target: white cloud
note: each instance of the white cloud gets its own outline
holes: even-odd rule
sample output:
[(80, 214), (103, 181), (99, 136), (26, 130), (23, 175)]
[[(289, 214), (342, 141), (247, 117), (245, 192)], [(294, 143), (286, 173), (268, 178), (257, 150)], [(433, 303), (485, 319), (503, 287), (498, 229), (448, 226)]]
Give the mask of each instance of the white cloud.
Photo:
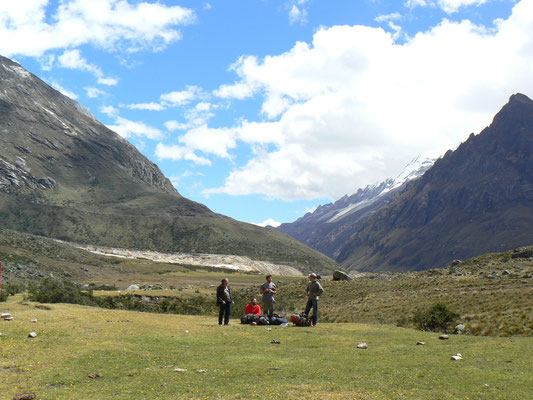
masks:
[(428, 2), (425, 0), (406, 0), (406, 2), (404, 3), (406, 7), (410, 8), (414, 8), (419, 6), (423, 7), (428, 6)]
[(151, 102), (149, 103), (143, 103), (133, 104), (122, 106), (130, 109), (139, 110), (160, 111), (165, 110), (165, 108), (162, 104)]
[(533, 97), (533, 0), (523, 0), (516, 4), (510, 17), (489, 28), (478, 26), (467, 20), (458, 23), (444, 20), (439, 25), (397, 44), (392, 34), (381, 29), (362, 26), (337, 26), (316, 31), (312, 43), (298, 43), (288, 52), (260, 60), (255, 57), (242, 57), (234, 67), (238, 80), (233, 84), (263, 97), (263, 111), (272, 121), (255, 123), (254, 129), (242, 129), (248, 122), (229, 128), (190, 130), (182, 144), (203, 151), (202, 143), (218, 138), (209, 154), (230, 158), (235, 145), (245, 140), (244, 131), (251, 132), (246, 142), (253, 146), (262, 138), (270, 146), (261, 146), (247, 165), (235, 167), (221, 187), (207, 189), (204, 193), (258, 194), (290, 200), (324, 197), (337, 198), (344, 194), (347, 187), (356, 188), (394, 175), (416, 155), (437, 156), (456, 146), (472, 132), (478, 132), (486, 126), (512, 93), (521, 92)]
[(108, 85), (116, 85), (118, 82), (118, 80), (113, 78), (105, 78), (103, 73), (99, 67), (93, 64), (91, 64), (81, 56), (81, 50), (75, 49), (73, 50), (66, 50), (62, 55), (57, 58), (57, 60), (60, 66), (65, 68), (83, 70), (91, 73), (97, 77), (99, 84)]
[(156, 156), (160, 159), (168, 159), (176, 161), (185, 160), (191, 161), (196, 164), (203, 165), (211, 165), (211, 161), (208, 159), (197, 155), (192, 151), (186, 147), (177, 145), (169, 146), (162, 143), (158, 143), (155, 152)]
[(115, 117), (115, 124), (111, 125), (107, 125), (108, 128), (114, 131), (124, 138), (139, 137), (145, 137), (149, 139), (161, 139), (163, 135), (162, 135), (161, 131), (142, 122), (138, 122), (129, 120), (119, 116)]
[(78, 99), (78, 95), (75, 93), (65, 88), (57, 82), (55, 81), (51, 81), (50, 83), (52, 87), (59, 91), (60, 92), (64, 95), (74, 100)]
[(273, 227), (277, 227), (281, 225), (281, 223), (271, 218), (268, 219), (261, 223), (252, 223), (252, 224), (263, 227), (271, 226)]
[(307, 22), (307, 18), (308, 12), (304, 6), (307, 0), (293, 0), (288, 3), (289, 13), (289, 22), (292, 24), (298, 23), (303, 24)]
[(401, 14), (396, 12), (397, 13), (393, 13), (384, 15), (380, 15), (373, 19), (377, 22), (387, 22), (389, 21), (401, 19)]
[(170, 43), (182, 37), (177, 27), (194, 21), (195, 15), (192, 10), (176, 6), (168, 6), (158, 3), (152, 3), (127, 0), (63, 0), (53, 9), (47, 10), (50, 0), (1, 0), (0, 5), (0, 53), (7, 56), (23, 55), (40, 57), (45, 53), (52, 50), (73, 48), (86, 44), (91, 44), (112, 51), (122, 50), (133, 51), (144, 49), (160, 50)]
[(449, 14), (455, 13), (461, 8), (471, 6), (479, 6), (485, 4), (488, 0), (407, 0), (404, 5), (409, 8), (414, 8), (418, 6), (424, 7), (429, 6), (435, 6), (440, 7), (444, 11)]
[(200, 88), (196, 86), (188, 86), (186, 90), (180, 91), (175, 91), (161, 95), (160, 98), (163, 104), (176, 107), (185, 105), (196, 99), (201, 96), (202, 92)]
[(119, 112), (119, 110), (112, 106), (102, 106), (101, 108), (100, 106), (100, 111), (108, 116), (113, 118), (117, 116)]
[(101, 97), (107, 95), (107, 93), (106, 92), (94, 87), (85, 87), (86, 92), (88, 97), (91, 98), (96, 98)]

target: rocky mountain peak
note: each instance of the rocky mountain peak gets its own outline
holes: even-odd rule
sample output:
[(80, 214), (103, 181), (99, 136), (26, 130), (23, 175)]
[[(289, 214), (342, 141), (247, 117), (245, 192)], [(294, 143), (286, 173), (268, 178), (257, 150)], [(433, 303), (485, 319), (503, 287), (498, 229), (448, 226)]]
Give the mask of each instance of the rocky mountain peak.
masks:
[(100, 123), (96, 119), (90, 112), (81, 105), (52, 88), (18, 64), (4, 57), (0, 57), (0, 138), (0, 142), (4, 147), (0, 156), (0, 187), (6, 190), (47, 189), (54, 187), (72, 188), (84, 182), (91, 183), (112, 171), (125, 176), (117, 176), (116, 181), (130, 179), (144, 183), (162, 192), (178, 194), (170, 182), (161, 172), (158, 167), (137, 151), (135, 147)]

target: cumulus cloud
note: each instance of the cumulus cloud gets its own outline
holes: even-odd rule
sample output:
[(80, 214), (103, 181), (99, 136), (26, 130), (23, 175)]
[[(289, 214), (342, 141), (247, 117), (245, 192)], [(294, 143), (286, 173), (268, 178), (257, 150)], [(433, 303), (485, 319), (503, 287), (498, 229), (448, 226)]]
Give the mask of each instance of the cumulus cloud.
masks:
[(151, 102), (149, 103), (141, 103), (126, 105), (122, 106), (129, 109), (138, 110), (160, 111), (165, 110), (165, 108), (162, 104)]
[(247, 165), (235, 167), (221, 187), (207, 189), (205, 193), (249, 194), (253, 193), (290, 200), (324, 197), (338, 198), (348, 191), (396, 174), (416, 155), (437, 156), (456, 146), (472, 132), (478, 132), (490, 123), (492, 117), (507, 100), (511, 93), (521, 92), (533, 97), (533, 80), (530, 72), (533, 67), (533, 0), (523, 0), (516, 4), (510, 17), (490, 27), (479, 26), (467, 20), (456, 22), (444, 20), (436, 26), (400, 43), (395, 42), (394, 35), (381, 29), (362, 26), (337, 26), (321, 29), (315, 33), (312, 43), (299, 42), (288, 52), (259, 59), (252, 56), (242, 57), (233, 68), (239, 78), (234, 84), (225, 86), (226, 93), (230, 93), (232, 87), (262, 97), (262, 113), (271, 120), (254, 122), (254, 132), (246, 139), (244, 133), (251, 122), (241, 123), (233, 127), (213, 129), (206, 127), (188, 131), (180, 140), (183, 144), (203, 151), (201, 142), (215, 140), (217, 150), (206, 150), (210, 154), (231, 159), (231, 152), (241, 141), (254, 146), (259, 139), (270, 146), (261, 146)]
[(73, 50), (67, 50), (60, 56), (57, 59), (59, 66), (64, 68), (75, 69), (86, 71), (91, 73), (97, 77), (99, 84), (108, 85), (112, 86), (117, 84), (118, 80), (114, 78), (106, 78), (100, 68), (97, 66), (88, 62), (88, 61), (81, 56), (81, 50), (75, 49)]
[(124, 138), (139, 137), (144, 137), (150, 139), (161, 139), (163, 135), (159, 129), (152, 127), (148, 125), (143, 122), (133, 121), (127, 119), (116, 115), (115, 120), (115, 124), (107, 125), (108, 128), (114, 131)]
[(156, 147), (155, 155), (161, 160), (168, 159), (176, 161), (184, 160), (188, 160), (200, 165), (211, 165), (211, 161), (209, 159), (199, 156), (185, 146), (181, 146), (177, 145), (168, 146), (162, 143), (158, 143)]
[(104, 91), (94, 87), (85, 87), (86, 92), (88, 97), (91, 98), (96, 98), (101, 97), (106, 95), (108, 94)]
[(397, 13), (393, 13), (380, 15), (373, 19), (377, 22), (386, 22), (400, 19), (401, 18), (401, 14), (396, 12)]
[(101, 112), (106, 115), (113, 118), (117, 116), (119, 112), (119, 110), (113, 106), (109, 106), (103, 105), (105, 106), (100, 107), (100, 112)]
[(110, 51), (123, 50), (134, 52), (142, 49), (161, 50), (170, 43), (181, 38), (181, 33), (176, 27), (194, 22), (195, 15), (192, 10), (177, 6), (168, 6), (158, 3), (152, 3), (127, 0), (63, 0), (46, 16), (46, 7), (50, 5), (50, 0), (1, 0), (0, 5), (0, 52), (7, 56), (22, 55), (40, 57), (45, 53), (52, 50), (73, 48), (86, 44), (92, 44)]
[(307, 18), (308, 12), (304, 6), (307, 0), (294, 0), (288, 3), (289, 11), (289, 22), (292, 24), (298, 23), (303, 24), (307, 22)]
[(407, 0), (405, 4), (407, 7), (412, 8), (420, 6), (422, 7), (431, 6), (435, 6), (439, 7), (447, 13), (450, 14), (457, 12), (460, 8), (464, 7), (473, 6), (479, 6), (483, 4), (487, 3), (488, 0)]
[(202, 91), (199, 87), (195, 86), (187, 86), (186, 90), (180, 91), (175, 91), (161, 95), (160, 99), (162, 103), (168, 106), (181, 106), (187, 104), (196, 99), (201, 95)]

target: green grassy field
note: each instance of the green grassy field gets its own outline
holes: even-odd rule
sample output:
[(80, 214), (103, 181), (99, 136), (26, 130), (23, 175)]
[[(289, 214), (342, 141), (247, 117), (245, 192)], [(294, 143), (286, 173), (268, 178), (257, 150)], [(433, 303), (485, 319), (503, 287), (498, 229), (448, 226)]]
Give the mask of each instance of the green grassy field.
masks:
[[(44, 305), (24, 302), (20, 294), (0, 304), (0, 311), (13, 313), (14, 321), (0, 321), (0, 399), (12, 399), (17, 393), (32, 392), (40, 399), (211, 399), (215, 398), (238, 399), (466, 399), (528, 399), (533, 391), (533, 337), (500, 338), (451, 335), (449, 340), (439, 340), (437, 334), (385, 325), (351, 324), (320, 324), (315, 328), (282, 327), (242, 326), (235, 319), (230, 327), (218, 327), (215, 318), (143, 313), (111, 310), (63, 304)], [(458, 352), (464, 356), (462, 361), (453, 361), (450, 356)], [(368, 342), (369, 350), (356, 349), (359, 342)], [(37, 338), (28, 338), (29, 331), (37, 332)], [(424, 346), (416, 346), (417, 341), (427, 342)], [(271, 340), (279, 340), (281, 344), (271, 344)], [(89, 374), (100, 374), (95, 378), (90, 378)]]

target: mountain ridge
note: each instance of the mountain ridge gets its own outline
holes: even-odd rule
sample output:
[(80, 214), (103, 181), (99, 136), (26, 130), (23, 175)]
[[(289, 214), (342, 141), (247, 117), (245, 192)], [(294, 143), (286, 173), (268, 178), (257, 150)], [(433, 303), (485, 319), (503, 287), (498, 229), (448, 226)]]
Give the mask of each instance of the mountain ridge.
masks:
[(508, 103), (497, 113), (491, 124), (477, 135), (473, 134), (454, 151), (449, 151), (441, 158), (419, 179), (409, 183), (397, 199), (366, 220), (361, 229), (346, 242), (337, 259), (343, 265), (349, 269), (372, 271), (425, 269), (444, 266), (454, 259), (471, 257), (476, 255), (528, 245), (533, 234), (533, 101), (521, 93), (511, 96)]
[(1, 56), (0, 61), (0, 216), (3, 227), (46, 237), (84, 244), (157, 251), (169, 253), (182, 252), (244, 255), (253, 259), (286, 263), (305, 272), (316, 269), (323, 273), (339, 267), (334, 261), (287, 236), (271, 230), (240, 222), (212, 212), (206, 206), (182, 197), (157, 167), (128, 142), (100, 123), (82, 106), (53, 89), (18, 64)]
[(432, 164), (435, 160), (418, 156), (407, 165), (396, 178), (388, 178), (381, 182), (361, 188), (355, 193), (350, 196), (346, 195), (334, 202), (319, 206), (314, 212), (308, 213), (294, 222), (280, 225), (277, 229), (293, 237), (333, 258), (337, 257), (345, 241), (358, 229), (359, 223), (371, 214), (391, 201), (408, 181), (419, 178)]

